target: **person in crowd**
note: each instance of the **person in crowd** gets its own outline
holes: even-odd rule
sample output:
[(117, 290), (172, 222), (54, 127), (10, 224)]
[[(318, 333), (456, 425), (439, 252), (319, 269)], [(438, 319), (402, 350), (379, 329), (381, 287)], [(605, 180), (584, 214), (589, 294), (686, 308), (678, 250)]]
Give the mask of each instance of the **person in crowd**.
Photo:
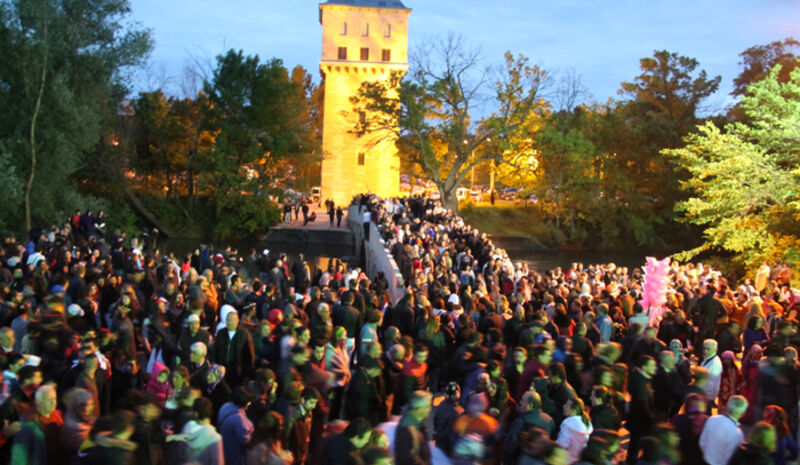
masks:
[(49, 385), (45, 385), (38, 388), (35, 393), (34, 406), (24, 415), (20, 430), (13, 437), (13, 445), (11, 449), (11, 465), (54, 465), (60, 463), (64, 457), (59, 435), (64, 422), (61, 414), (57, 407), (57, 397), (55, 388)]
[(776, 433), (774, 427), (769, 422), (761, 421), (755, 424), (749, 434), (747, 442), (742, 443), (735, 451), (727, 463), (729, 465), (771, 465), (776, 463), (771, 455), (776, 450)]
[(646, 355), (640, 358), (636, 368), (631, 376), (630, 387), (630, 408), (627, 426), (631, 433), (627, 459), (627, 463), (632, 464), (638, 459), (639, 445), (641, 438), (649, 435), (655, 423), (655, 414), (653, 406), (653, 390), (651, 381), (657, 370), (656, 360)]
[(740, 427), (739, 420), (747, 409), (747, 402), (744, 397), (736, 395), (729, 398), (725, 414), (712, 415), (705, 423), (699, 441), (699, 445), (705, 461), (710, 465), (726, 465), (736, 450), (744, 441), (744, 437)]
[(245, 411), (252, 398), (252, 394), (245, 387), (239, 387), (232, 394), (231, 401), (226, 403), (220, 408), (218, 418), (219, 430), (222, 440), (225, 464), (238, 465), (247, 465), (247, 446), (251, 440), (254, 429), (253, 423), (246, 415)]
[(395, 435), (394, 449), (395, 453), (395, 464), (400, 465), (431, 465), (431, 455), (423, 429), (432, 408), (432, 395), (425, 391), (415, 391), (408, 401), (407, 409), (399, 421)]
[(137, 444), (130, 440), (135, 431), (135, 414), (127, 410), (115, 410), (112, 415), (100, 418), (91, 431), (89, 440), (85, 441), (81, 451), (82, 463), (89, 465), (133, 465), (137, 463), (134, 456)]
[(60, 431), (60, 439), (65, 452), (68, 456), (67, 463), (74, 464), (79, 463), (78, 452), (83, 444), (88, 438), (95, 421), (93, 399), (92, 394), (88, 391), (84, 389), (75, 387), (69, 390), (66, 394), (64, 402), (66, 409), (66, 413), (64, 417), (64, 423)]
[(503, 449), (503, 463), (509, 464), (516, 463), (520, 454), (520, 436), (522, 432), (534, 427), (544, 430), (548, 436), (552, 436), (555, 426), (552, 418), (541, 410), (541, 397), (536, 391), (528, 391), (523, 396), (520, 402), (520, 406), (521, 412), (519, 417), (513, 421), (505, 436), (505, 443)]
[(219, 330), (215, 339), (215, 362), (226, 367), (225, 381), (233, 388), (240, 386), (251, 376), (255, 365), (255, 352), (251, 334), (239, 326), (239, 315), (234, 309), (226, 314), (224, 328)]
[(732, 396), (740, 393), (740, 386), (742, 382), (742, 374), (737, 364), (735, 354), (731, 351), (726, 351), (721, 354), (722, 366), (722, 371), (720, 383), (720, 388), (718, 402), (719, 406), (717, 411), (724, 414), (727, 403), (728, 399)]
[(291, 465), (293, 462), (293, 457), (291, 453), (283, 448), (282, 443), (283, 417), (276, 412), (267, 412), (261, 419), (255, 428), (252, 436), (248, 445), (247, 460), (247, 465)]
[(769, 424), (774, 428), (775, 434), (775, 445), (774, 449), (766, 449), (771, 451), (770, 456), (776, 465), (786, 465), (790, 463), (796, 463), (799, 453), (797, 444), (792, 436), (792, 432), (787, 422), (787, 415), (784, 409), (776, 405), (770, 405), (765, 408), (763, 421)]
[(577, 461), (580, 457), (583, 450), (593, 430), (593, 428), (589, 414), (586, 410), (581, 399), (570, 399), (564, 406), (564, 420), (560, 425), (558, 437), (558, 443), (567, 450), (571, 462)]
[(621, 422), (619, 413), (613, 405), (611, 392), (605, 386), (597, 385), (592, 388), (590, 396), (591, 403), (590, 414), (590, 419), (595, 429), (605, 429), (614, 430), (619, 429)]
[(324, 446), (322, 455), (326, 463), (334, 465), (358, 465), (361, 461), (360, 453), (370, 439), (372, 432), (368, 421), (362, 418), (357, 418), (349, 422), (347, 426), (342, 433), (332, 435), (327, 440)]
[(707, 384), (705, 387), (705, 394), (710, 403), (715, 403), (719, 394), (722, 374), (723, 369), (722, 362), (718, 354), (717, 342), (713, 339), (705, 339), (702, 345), (703, 355), (703, 359), (700, 365), (706, 370), (708, 375), (707, 380)]
[(703, 465), (705, 462), (703, 458), (703, 452), (700, 447), (700, 437), (706, 422), (710, 416), (706, 413), (706, 399), (701, 394), (688, 394), (684, 403), (683, 412), (673, 417), (671, 422), (679, 437), (679, 446), (681, 457), (681, 463), (688, 465)]
[(224, 461), (223, 443), (222, 437), (211, 423), (213, 415), (213, 404), (207, 399), (203, 397), (196, 398), (191, 408), (195, 418), (187, 422), (183, 428), (181, 439), (186, 442), (186, 460), (203, 465), (222, 465)]

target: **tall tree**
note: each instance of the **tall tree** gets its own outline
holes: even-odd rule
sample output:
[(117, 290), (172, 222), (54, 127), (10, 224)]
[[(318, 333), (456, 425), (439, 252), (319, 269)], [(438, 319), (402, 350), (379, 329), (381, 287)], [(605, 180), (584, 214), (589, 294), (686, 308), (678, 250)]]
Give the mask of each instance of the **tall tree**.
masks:
[(65, 204), (78, 191), (69, 178), (84, 164), (89, 164), (104, 124), (112, 118), (116, 104), (124, 94), (124, 68), (141, 64), (151, 48), (150, 33), (127, 21), (130, 8), (127, 0), (5, 0), (0, 3), (0, 46), (6, 58), (0, 62), (0, 100), (3, 110), (0, 114), (0, 139), (13, 156), (15, 171), (23, 180), (23, 214), (21, 219), (28, 230), (35, 221), (53, 221), (75, 206)]
[(692, 197), (676, 206), (685, 219), (704, 228), (704, 244), (682, 254), (680, 258), (690, 258), (705, 250), (733, 252), (738, 261), (754, 271), (764, 260), (781, 259), (797, 260), (800, 256), (800, 192), (797, 187), (800, 176), (800, 98), (800, 69), (793, 70), (787, 82), (782, 82), (781, 69), (777, 65), (764, 79), (751, 84), (742, 100), (742, 106), (750, 122), (729, 124), (722, 130), (710, 121), (685, 138), (685, 147), (661, 152), (690, 172), (691, 176), (682, 186)]
[(699, 63), (696, 59), (661, 50), (655, 51), (652, 58), (641, 58), (640, 63), (641, 73), (631, 82), (622, 82), (620, 94), (629, 99), (637, 115), (652, 120), (649, 129), (661, 135), (658, 142), (674, 145), (680, 142), (680, 138), (693, 129), (698, 120), (698, 113), (703, 110), (703, 102), (718, 89), (721, 80), (720, 76), (709, 78), (705, 70), (697, 70)]
[(238, 227), (250, 233), (265, 226), (264, 222), (273, 220), (262, 215), (266, 210), (278, 216), (273, 205), (269, 205), (260, 195), (271, 189), (271, 182), (278, 176), (277, 169), (281, 160), (299, 154), (313, 146), (312, 132), (304, 113), (306, 98), (302, 82), (293, 82), (280, 59), (274, 59), (262, 64), (257, 56), (246, 56), (240, 51), (231, 50), (226, 54), (218, 57), (212, 80), (204, 83), (204, 91), (208, 96), (211, 107), (208, 123), (215, 136), (214, 145), (200, 155), (204, 168), (200, 178), (200, 187), (213, 203), (218, 235), (224, 235)]
[(372, 137), (376, 140), (395, 140), (403, 156), (409, 158), (438, 187), (444, 207), (457, 210), (457, 189), (473, 166), (489, 161), (509, 162), (502, 157), (507, 151), (514, 152), (512, 144), (524, 139), (525, 123), (538, 112), (546, 110), (541, 94), (542, 87), (548, 82), (548, 74), (522, 56), (516, 57), (507, 52), (503, 70), (490, 87), (495, 110), (488, 117), (476, 118), (490, 80), (487, 73), (478, 70), (478, 51), (469, 49), (460, 37), (450, 36), (419, 49), (412, 57), (412, 68), (405, 78), (395, 75), (387, 82), (364, 82), (357, 96), (352, 97), (353, 114), (365, 114), (366, 118), (353, 118), (357, 123), (353, 131), (363, 137)]
[(781, 71), (778, 77), (779, 82), (788, 82), (791, 72), (800, 66), (800, 42), (791, 37), (779, 41), (774, 41), (769, 44), (750, 47), (739, 55), (741, 59), (740, 64), (744, 68), (734, 80), (734, 88), (731, 95), (739, 96), (744, 95), (749, 85), (766, 77), (775, 65), (781, 65)]
[[(657, 228), (674, 224), (673, 204), (683, 199), (678, 184), (687, 175), (659, 154), (661, 149), (679, 147), (684, 136), (694, 129), (701, 120), (701, 113), (707, 110), (704, 102), (719, 88), (720, 76), (710, 78), (695, 59), (662, 50), (654, 52), (653, 57), (640, 59), (641, 73), (632, 82), (622, 82), (620, 93), (624, 98), (607, 116), (605, 133), (610, 144), (597, 141), (597, 145), (607, 154), (614, 154), (615, 165), (629, 181), (630, 188), (623, 192), (626, 220), (636, 232), (636, 237), (652, 246), (663, 240), (664, 235), (657, 232)], [(670, 231), (670, 236), (675, 236), (674, 231)]]

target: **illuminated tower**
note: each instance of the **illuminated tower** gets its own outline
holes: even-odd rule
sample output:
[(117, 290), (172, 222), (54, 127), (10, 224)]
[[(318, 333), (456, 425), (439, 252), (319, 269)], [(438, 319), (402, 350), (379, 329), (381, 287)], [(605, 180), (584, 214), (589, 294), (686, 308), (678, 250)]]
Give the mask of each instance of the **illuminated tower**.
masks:
[(357, 119), (367, 115), (354, 115), (351, 99), (364, 81), (387, 80), (393, 72), (405, 73), (407, 69), (408, 19), (411, 12), (400, 0), (332, 0), (320, 4), (320, 21), (323, 30), (320, 69), (323, 77), (325, 94), (323, 128), (322, 199), (332, 199), (338, 204), (346, 205), (355, 194), (369, 191), (387, 197), (399, 194), (399, 159), (394, 141), (374, 136), (358, 137), (352, 133)]

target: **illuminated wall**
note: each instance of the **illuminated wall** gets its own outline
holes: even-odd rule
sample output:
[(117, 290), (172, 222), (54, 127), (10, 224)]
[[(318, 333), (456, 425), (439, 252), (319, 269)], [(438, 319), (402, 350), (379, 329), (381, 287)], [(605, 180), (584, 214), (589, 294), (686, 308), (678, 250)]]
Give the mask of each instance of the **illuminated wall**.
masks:
[(323, 31), (320, 69), (323, 76), (325, 89), (323, 132), (322, 199), (333, 199), (337, 204), (346, 205), (356, 193), (373, 192), (385, 197), (396, 196), (399, 192), (399, 159), (394, 142), (378, 135), (359, 137), (351, 133), (359, 116), (353, 113), (350, 99), (365, 80), (387, 80), (392, 72), (398, 71), (403, 73), (407, 72), (408, 20), (411, 11), (395, 0), (342, 0), (320, 4), (320, 20)]

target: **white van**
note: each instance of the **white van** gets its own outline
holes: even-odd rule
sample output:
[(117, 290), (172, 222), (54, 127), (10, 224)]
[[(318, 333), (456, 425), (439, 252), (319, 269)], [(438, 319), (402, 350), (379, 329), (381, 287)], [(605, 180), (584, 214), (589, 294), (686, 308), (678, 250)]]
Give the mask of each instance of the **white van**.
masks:
[(320, 186), (316, 186), (311, 188), (311, 195), (312, 203), (317, 204), (321, 204), (321, 188)]

